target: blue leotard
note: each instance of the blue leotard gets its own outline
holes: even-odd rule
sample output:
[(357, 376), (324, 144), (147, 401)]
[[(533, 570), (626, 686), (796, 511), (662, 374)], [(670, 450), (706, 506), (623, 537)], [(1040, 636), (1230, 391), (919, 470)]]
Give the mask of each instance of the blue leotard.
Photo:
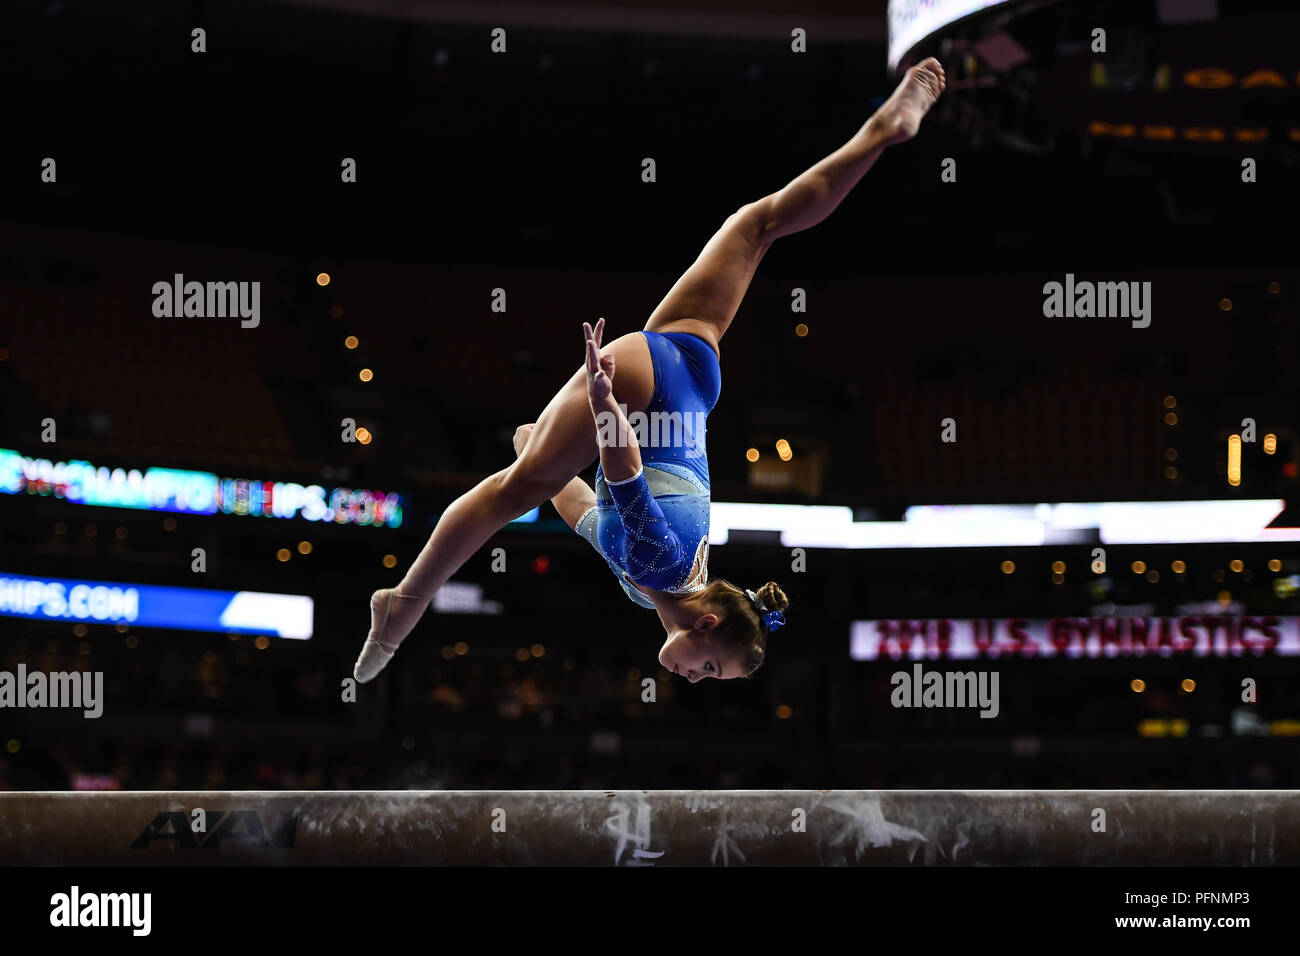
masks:
[(653, 397), (644, 414), (630, 413), (627, 418), (640, 447), (642, 470), (626, 482), (608, 483), (598, 466), (595, 485), (597, 504), (583, 513), (575, 528), (603, 556), (632, 601), (651, 609), (655, 605), (628, 581), (657, 590), (679, 593), (697, 591), (707, 584), (710, 489), (704, 425), (721, 392), (719, 359), (706, 341), (688, 333), (645, 332), (656, 380)]

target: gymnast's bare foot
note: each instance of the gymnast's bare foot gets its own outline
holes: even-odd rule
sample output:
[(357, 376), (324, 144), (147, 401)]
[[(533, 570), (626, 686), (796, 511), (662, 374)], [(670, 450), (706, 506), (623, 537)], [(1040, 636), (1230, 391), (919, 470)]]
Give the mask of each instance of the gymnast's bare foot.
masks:
[(388, 664), (401, 642), (412, 630), (429, 603), (429, 599), (401, 593), (395, 589), (385, 589), (374, 592), (371, 598), (372, 626), (354, 667), (354, 676), (361, 684), (370, 681)]
[(915, 136), (925, 113), (934, 105), (946, 86), (946, 77), (942, 66), (936, 58), (930, 57), (909, 68), (900, 84), (889, 98), (872, 117), (872, 122), (877, 124), (885, 138), (885, 145), (891, 145), (909, 140)]

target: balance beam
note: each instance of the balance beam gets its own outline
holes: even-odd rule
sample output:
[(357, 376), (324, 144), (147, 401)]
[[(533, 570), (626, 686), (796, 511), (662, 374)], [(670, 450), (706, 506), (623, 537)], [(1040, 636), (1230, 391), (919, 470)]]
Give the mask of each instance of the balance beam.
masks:
[(1268, 866), (1300, 864), (1300, 791), (700, 791), (429, 791), (0, 793), (0, 866), (129, 866), (254, 865), (297, 866), (711, 866), (979, 866)]

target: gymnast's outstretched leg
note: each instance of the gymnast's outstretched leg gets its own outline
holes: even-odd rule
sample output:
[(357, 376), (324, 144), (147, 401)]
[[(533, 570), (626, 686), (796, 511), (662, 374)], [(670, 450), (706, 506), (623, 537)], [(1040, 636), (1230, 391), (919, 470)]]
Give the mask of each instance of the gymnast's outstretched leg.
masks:
[[(911, 138), (944, 88), (944, 72), (933, 57), (910, 69), (894, 93), (848, 142), (783, 187), (731, 215), (651, 315), (646, 330), (692, 332), (717, 347), (735, 315), (762, 256), (776, 238), (812, 227), (830, 214), (888, 146)], [(417, 621), (438, 589), (502, 526), (550, 498), (570, 524), (591, 493), (574, 477), (596, 459), (599, 449), (587, 393), (585, 370), (579, 370), (543, 411), (514, 464), (482, 481), (447, 508), (417, 559), (397, 587), (378, 591), (371, 598), (372, 626), (353, 672), (359, 681), (368, 681), (380, 672)], [(615, 399), (630, 410), (644, 410), (653, 396), (654, 372), (644, 337), (630, 334), (614, 341), (600, 352), (616, 359)]]
[(682, 331), (700, 335), (716, 347), (730, 325), (762, 257), (775, 239), (808, 229), (826, 219), (889, 146), (912, 139), (925, 115), (946, 86), (945, 74), (937, 58), (929, 58), (909, 69), (894, 93), (845, 144), (775, 192), (746, 205), (731, 215), (653, 312), (645, 329), (652, 331)]
[[(515, 463), (484, 480), (453, 502), (443, 513), (424, 548), (397, 587), (374, 592), (371, 599), (372, 627), (354, 668), (354, 677), (365, 683), (380, 672), (418, 620), (439, 588), (497, 531), (526, 512), (556, 496), (598, 456), (597, 436), (588, 399), (585, 369), (580, 369), (547, 405)], [(622, 336), (601, 351), (615, 358), (620, 375), (615, 398), (630, 409), (644, 410), (653, 398), (654, 378), (648, 347), (640, 334)]]

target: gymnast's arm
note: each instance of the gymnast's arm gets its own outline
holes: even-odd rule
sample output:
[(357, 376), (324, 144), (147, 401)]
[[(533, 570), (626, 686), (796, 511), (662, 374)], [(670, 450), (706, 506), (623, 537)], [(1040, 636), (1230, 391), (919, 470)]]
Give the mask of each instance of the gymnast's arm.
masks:
[[(590, 486), (580, 478), (575, 477), (566, 485), (562, 491), (551, 499), (551, 503), (566, 523), (575, 530), (581, 517), (596, 504), (595, 494)], [(522, 453), (535, 427), (535, 423), (518, 426), (514, 436), (513, 443), (517, 456)]]
[(615, 373), (614, 355), (600, 355), (599, 349), (605, 323), (602, 317), (594, 329), (586, 322), (583, 327), (587, 348), (588, 397), (597, 429), (597, 440), (604, 476), (625, 531), (626, 572), (633, 582), (659, 589), (675, 584), (685, 550), (649, 490), (643, 469), (639, 445), (622, 410), (613, 397), (612, 379)]
[(605, 479), (611, 485), (631, 480), (641, 473), (642, 464), (638, 441), (613, 393), (612, 379), (615, 373), (615, 360), (613, 354), (601, 356), (599, 352), (605, 319), (601, 318), (594, 329), (587, 323), (583, 323), (586, 346), (586, 365), (589, 401), (596, 429), (601, 464)]
[(674, 586), (682, 576), (685, 549), (649, 489), (643, 470), (639, 468), (635, 476), (620, 482), (607, 482), (625, 532), (622, 543), (624, 564), (627, 577), (634, 583), (661, 590)]

